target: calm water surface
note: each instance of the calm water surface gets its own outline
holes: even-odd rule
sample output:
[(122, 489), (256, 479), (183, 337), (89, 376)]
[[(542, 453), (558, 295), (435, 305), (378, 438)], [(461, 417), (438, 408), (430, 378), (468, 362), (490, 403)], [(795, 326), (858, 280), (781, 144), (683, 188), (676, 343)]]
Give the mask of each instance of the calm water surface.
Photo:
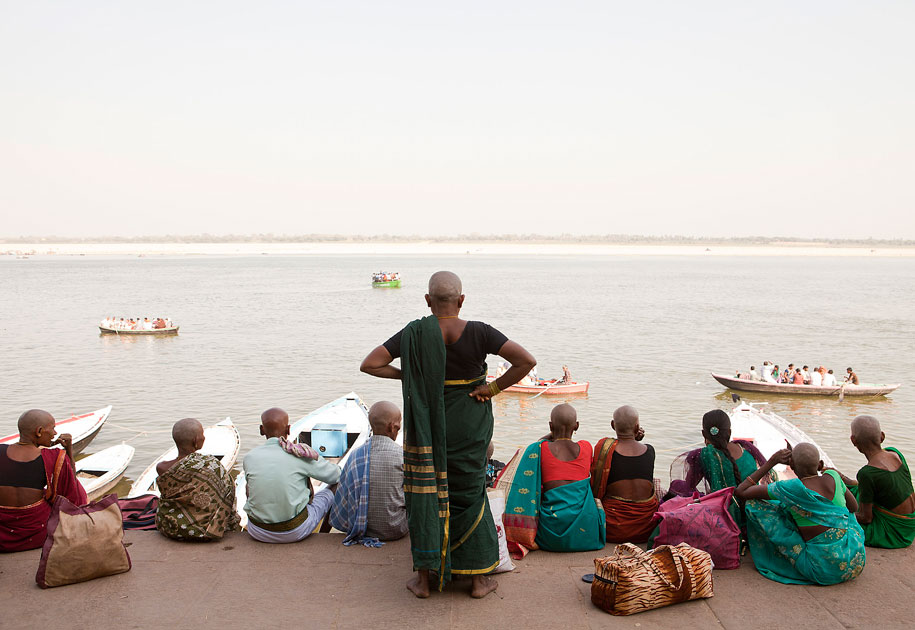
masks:
[[(550, 409), (562, 399), (578, 408), (581, 437), (592, 441), (608, 434), (612, 410), (623, 403), (638, 407), (647, 440), (658, 449), (657, 475), (664, 478), (675, 455), (700, 441), (700, 416), (711, 408), (732, 408), (730, 395), (708, 375), (710, 371), (730, 372), (769, 359), (781, 364), (824, 364), (840, 373), (852, 364), (864, 382), (904, 382), (891, 397), (860, 399), (781, 397), (744, 393), (744, 400), (769, 402), (772, 410), (801, 426), (850, 474), (864, 462), (848, 441), (848, 422), (860, 412), (879, 417), (891, 443), (915, 456), (915, 387), (909, 378), (915, 369), (915, 259), (849, 258), (464, 256), (192, 257), (172, 258), (34, 257), (26, 261), (0, 256), (0, 330), (4, 360), (0, 372), (0, 433), (14, 432), (17, 416), (28, 407), (42, 407), (61, 418), (113, 404), (109, 423), (85, 452), (90, 453), (125, 440), (137, 448), (127, 477), (134, 477), (171, 444), (170, 427), (176, 419), (193, 415), (208, 424), (230, 415), (242, 433), (242, 454), (259, 444), (258, 414), (270, 406), (285, 407), (293, 420), (354, 389), (369, 404), (382, 398), (401, 403), (399, 382), (374, 379), (357, 371), (362, 357), (410, 320), (428, 314), (422, 297), (430, 273), (447, 268), (461, 275), (467, 296), (463, 316), (491, 323), (536, 355), (540, 376), (558, 376), (567, 362), (576, 380), (591, 380), (591, 391), (583, 397), (501, 395), (495, 401), (497, 457), (504, 458), (546, 432)], [(99, 336), (97, 322), (104, 316), (171, 316), (182, 328), (175, 338)], [(370, 272), (381, 269), (400, 271), (405, 281), (402, 289), (371, 289)]]

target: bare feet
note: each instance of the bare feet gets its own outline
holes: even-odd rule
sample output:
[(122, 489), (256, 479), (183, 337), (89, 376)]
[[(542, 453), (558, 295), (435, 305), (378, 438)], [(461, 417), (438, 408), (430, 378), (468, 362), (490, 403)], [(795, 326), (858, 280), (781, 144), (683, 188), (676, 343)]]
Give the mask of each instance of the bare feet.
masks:
[(407, 588), (418, 598), (428, 598), (430, 595), (429, 580), (429, 570), (419, 570), (407, 583)]
[(498, 583), (493, 579), (483, 575), (474, 575), (472, 578), (472, 582), (471, 597), (479, 599), (484, 597), (497, 589)]

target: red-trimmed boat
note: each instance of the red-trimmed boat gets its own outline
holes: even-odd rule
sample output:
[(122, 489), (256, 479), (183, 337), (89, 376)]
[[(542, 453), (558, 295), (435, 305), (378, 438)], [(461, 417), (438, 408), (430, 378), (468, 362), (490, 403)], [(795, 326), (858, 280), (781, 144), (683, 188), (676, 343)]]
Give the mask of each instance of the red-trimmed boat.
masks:
[[(589, 381), (564, 383), (556, 379), (551, 379), (547, 380), (540, 380), (538, 385), (526, 385), (516, 384), (504, 390), (506, 392), (515, 393), (553, 395), (572, 394), (583, 394), (588, 392), (589, 386)], [(487, 382), (495, 381), (495, 377), (489, 375)]]

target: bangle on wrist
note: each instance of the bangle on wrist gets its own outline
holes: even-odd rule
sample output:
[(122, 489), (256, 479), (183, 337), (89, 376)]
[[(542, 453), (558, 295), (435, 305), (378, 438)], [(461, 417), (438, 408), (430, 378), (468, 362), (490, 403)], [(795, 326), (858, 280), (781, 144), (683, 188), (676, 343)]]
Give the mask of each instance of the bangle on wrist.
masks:
[(489, 389), (491, 397), (493, 397), (501, 392), (501, 390), (496, 383), (496, 381), (494, 380), (488, 384)]

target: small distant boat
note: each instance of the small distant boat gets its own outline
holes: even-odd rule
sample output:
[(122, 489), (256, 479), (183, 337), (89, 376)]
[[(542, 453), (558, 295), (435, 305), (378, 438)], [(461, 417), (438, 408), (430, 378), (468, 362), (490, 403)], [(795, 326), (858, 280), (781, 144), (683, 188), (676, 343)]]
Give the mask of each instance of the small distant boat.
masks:
[[(215, 456), (228, 472), (232, 469), (237, 459), (240, 447), (240, 438), (238, 430), (229, 417), (224, 420), (204, 429), (205, 442), (199, 453)], [(156, 480), (158, 476), (156, 469), (158, 463), (176, 458), (178, 454), (177, 447), (173, 446), (151, 463), (137, 479), (132, 486), (128, 494), (128, 499), (145, 494), (154, 494), (159, 495), (159, 490), (156, 484)]]
[[(826, 467), (834, 467), (833, 462), (826, 452), (808, 435), (797, 426), (774, 413), (763, 411), (756, 406), (764, 403), (749, 404), (742, 402), (730, 412), (732, 440), (743, 439), (752, 442), (766, 458), (786, 447), (786, 441), (793, 447), (802, 442), (815, 444)], [(778, 465), (774, 468), (782, 479), (793, 475), (789, 468), (783, 465)]]
[(401, 285), (401, 280), (398, 273), (379, 272), (372, 275), (372, 286), (375, 288), (399, 288)]
[(713, 378), (726, 387), (739, 391), (762, 392), (768, 393), (829, 396), (875, 396), (889, 394), (898, 388), (901, 384), (861, 384), (857, 385), (843, 384), (831, 386), (798, 385), (783, 383), (773, 383), (726, 376), (712, 373)]
[(134, 455), (135, 451), (134, 447), (126, 444), (109, 447), (97, 453), (90, 455), (75, 462), (75, 466), (77, 477), (87, 493), (89, 501), (93, 501), (105, 495), (117, 485)]
[[(324, 456), (327, 460), (344, 467), (354, 449), (365, 443), (370, 434), (370, 426), (368, 420), (368, 409), (359, 396), (353, 391), (346, 395), (334, 400), (305, 416), (290, 426), (289, 439), (299, 443), (308, 444), (320, 451), (323, 445), (319, 444), (313, 433), (316, 425), (335, 425), (345, 434), (343, 447), (344, 451), (341, 456)], [(245, 473), (243, 469), (236, 479), (236, 507), (241, 519), (242, 526), (247, 525), (247, 515), (243, 509), (247, 501)], [(312, 481), (314, 492), (322, 490), (327, 484), (314, 478)]]
[[(563, 383), (556, 379), (551, 379), (547, 380), (541, 380), (538, 385), (527, 385), (515, 384), (504, 390), (505, 392), (516, 393), (553, 395), (570, 394), (587, 393), (589, 388), (589, 381), (581, 382), (572, 381), (568, 383)], [(487, 383), (496, 379), (492, 376), (487, 376)]]
[[(72, 453), (75, 455), (79, 453), (93, 440), (109, 417), (112, 407), (111, 405), (93, 412), (75, 416), (62, 420), (56, 420), (55, 427), (58, 434), (69, 433), (72, 437)], [(21, 435), (17, 433), (0, 437), (0, 444), (9, 444), (17, 441)]]
[(149, 330), (137, 329), (130, 329), (110, 328), (99, 325), (99, 328), (102, 334), (133, 335), (173, 335), (178, 334), (179, 326), (176, 326)]

